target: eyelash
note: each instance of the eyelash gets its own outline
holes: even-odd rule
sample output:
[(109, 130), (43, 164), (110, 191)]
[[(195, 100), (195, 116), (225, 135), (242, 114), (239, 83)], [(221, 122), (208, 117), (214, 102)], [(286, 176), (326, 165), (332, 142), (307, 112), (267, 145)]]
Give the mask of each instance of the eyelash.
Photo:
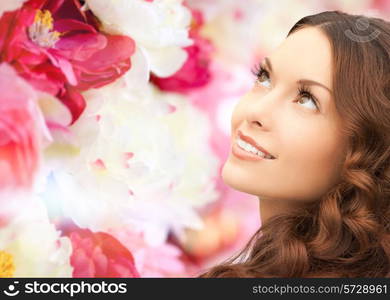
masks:
[[(319, 109), (319, 105), (317, 100), (313, 95), (308, 87), (304, 85), (300, 85), (298, 89), (298, 96), (305, 96), (313, 100), (314, 103), (317, 108), (318, 109)], [(259, 65), (255, 65), (253, 69), (251, 71), (252, 73), (255, 77), (256, 78), (255, 83), (259, 82), (259, 79), (264, 75), (265, 75), (269, 78), (270, 78), (270, 74), (269, 73), (263, 66)]]

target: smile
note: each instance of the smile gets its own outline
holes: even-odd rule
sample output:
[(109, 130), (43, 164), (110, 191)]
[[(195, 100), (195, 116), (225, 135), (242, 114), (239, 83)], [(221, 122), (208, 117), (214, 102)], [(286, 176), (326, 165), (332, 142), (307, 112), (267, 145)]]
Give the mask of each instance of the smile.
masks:
[(275, 158), (273, 158), (269, 155), (264, 153), (257, 149), (255, 147), (244, 141), (239, 138), (237, 138), (233, 144), (232, 149), (232, 154), (237, 157), (241, 159), (248, 160), (256, 161), (263, 160), (272, 160)]
[(250, 144), (246, 142), (239, 138), (237, 138), (236, 141), (237, 145), (244, 150), (252, 153), (262, 157), (266, 159), (272, 159), (272, 156), (269, 155), (256, 148)]

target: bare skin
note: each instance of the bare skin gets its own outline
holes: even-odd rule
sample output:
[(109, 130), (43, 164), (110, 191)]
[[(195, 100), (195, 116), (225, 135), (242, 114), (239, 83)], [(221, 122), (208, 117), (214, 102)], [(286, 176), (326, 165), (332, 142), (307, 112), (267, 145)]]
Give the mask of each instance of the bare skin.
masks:
[[(260, 202), (260, 216), (262, 223), (272, 216), (311, 201), (317, 200), (339, 181), (341, 168), (347, 146), (347, 140), (342, 134), (342, 120), (335, 107), (332, 89), (332, 56), (331, 47), (325, 34), (318, 28), (310, 27), (298, 30), (283, 41), (262, 63), (266, 71), (247, 94), (236, 104), (231, 121), (231, 145), (236, 143), (237, 134), (239, 130), (245, 135), (251, 137), (258, 144), (275, 157), (275, 159), (248, 160), (240, 158), (230, 152), (222, 170), (222, 177), (225, 183), (235, 189), (258, 197)], [(297, 82), (304, 79), (312, 81), (304, 83), (310, 93), (299, 93), (298, 89), (302, 85)]]

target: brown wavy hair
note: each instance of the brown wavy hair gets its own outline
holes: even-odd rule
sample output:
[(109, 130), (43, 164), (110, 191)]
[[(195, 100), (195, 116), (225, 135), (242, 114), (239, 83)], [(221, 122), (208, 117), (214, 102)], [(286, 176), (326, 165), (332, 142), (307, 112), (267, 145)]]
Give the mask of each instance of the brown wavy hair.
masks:
[(345, 122), (343, 132), (348, 138), (349, 145), (343, 166), (340, 182), (319, 199), (295, 210), (274, 216), (264, 223), (252, 237), (241, 252), (204, 272), (198, 277), (390, 277), (390, 129), (390, 23), (382, 19), (360, 15), (353, 15), (338, 11), (327, 11), (300, 19), (290, 30), (287, 36), (300, 29), (309, 26), (319, 27), (325, 34), (331, 43), (334, 69), (333, 82), (335, 106)]

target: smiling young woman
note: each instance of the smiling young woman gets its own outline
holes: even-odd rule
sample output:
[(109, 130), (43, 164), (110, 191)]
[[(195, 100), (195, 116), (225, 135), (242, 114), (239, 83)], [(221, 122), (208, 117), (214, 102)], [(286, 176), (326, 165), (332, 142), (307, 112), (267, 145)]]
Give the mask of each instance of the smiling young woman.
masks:
[(390, 57), (390, 22), (381, 19), (343, 13), (338, 11), (328, 11), (302, 18), (293, 26), (284, 42), (259, 64), (255, 69), (256, 81), (252, 90), (243, 97), (235, 107), (231, 122), (231, 135), (232, 150), (222, 170), (222, 176), (225, 183), (237, 190), (258, 196), (262, 225), (240, 253), (203, 273), (201, 277), (390, 277)]

